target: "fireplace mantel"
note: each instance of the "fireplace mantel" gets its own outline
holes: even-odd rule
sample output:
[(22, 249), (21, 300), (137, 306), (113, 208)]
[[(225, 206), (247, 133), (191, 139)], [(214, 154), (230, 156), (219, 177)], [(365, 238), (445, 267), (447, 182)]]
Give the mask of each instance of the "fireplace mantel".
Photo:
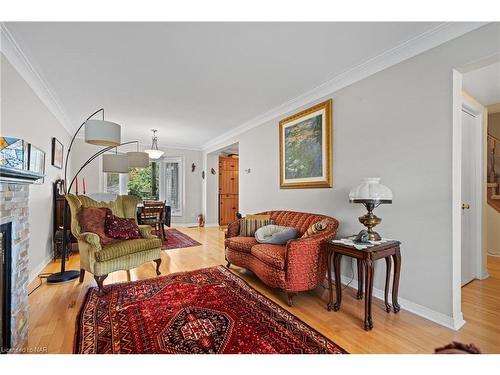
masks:
[(11, 168), (7, 168), (0, 166), (0, 183), (15, 184), (31, 184), (40, 179), (44, 177), (44, 174), (37, 173), (27, 170), (23, 170)]

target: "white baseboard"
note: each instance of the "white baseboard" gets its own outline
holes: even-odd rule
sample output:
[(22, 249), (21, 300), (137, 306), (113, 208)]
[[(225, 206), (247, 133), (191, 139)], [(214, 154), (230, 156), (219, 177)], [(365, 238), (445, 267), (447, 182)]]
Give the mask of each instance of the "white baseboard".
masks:
[(217, 223), (208, 223), (210, 224), (205, 224), (205, 227), (209, 228), (210, 227), (219, 227), (219, 224)]
[[(459, 330), (465, 323), (462, 316), (456, 319), (452, 317), (428, 308), (419, 304), (413, 302), (400, 297), (397, 298), (401, 308), (429, 320), (446, 327), (455, 330)], [(373, 287), (373, 297), (384, 300), (384, 291)], [(351, 277), (342, 275), (341, 279), (343, 284), (346, 285), (351, 281)], [(357, 290), (358, 286), (357, 280), (355, 277), (349, 286)], [(390, 291), (389, 295), (389, 299), (392, 305), (392, 294)]]
[(28, 285), (32, 283), (43, 270), (51, 261), (52, 263), (52, 255), (48, 255), (46, 258), (29, 273), (29, 280)]

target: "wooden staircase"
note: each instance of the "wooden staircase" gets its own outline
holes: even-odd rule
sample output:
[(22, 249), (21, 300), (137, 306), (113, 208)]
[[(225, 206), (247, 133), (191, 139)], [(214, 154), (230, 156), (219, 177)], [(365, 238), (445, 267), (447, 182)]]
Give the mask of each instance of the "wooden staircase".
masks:
[(496, 138), (488, 134), (488, 171), (487, 194), (487, 201), (490, 206), (500, 213), (500, 176), (496, 173), (495, 166), (495, 152), (497, 145), (500, 141)]

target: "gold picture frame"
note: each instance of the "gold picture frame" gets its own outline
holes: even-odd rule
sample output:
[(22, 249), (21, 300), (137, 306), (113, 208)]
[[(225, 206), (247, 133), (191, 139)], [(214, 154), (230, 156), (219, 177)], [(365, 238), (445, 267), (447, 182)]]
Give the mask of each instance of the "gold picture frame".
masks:
[(293, 188), (329, 188), (333, 187), (332, 159), (332, 98), (282, 120), (279, 123), (280, 161), (280, 188), (284, 189)]

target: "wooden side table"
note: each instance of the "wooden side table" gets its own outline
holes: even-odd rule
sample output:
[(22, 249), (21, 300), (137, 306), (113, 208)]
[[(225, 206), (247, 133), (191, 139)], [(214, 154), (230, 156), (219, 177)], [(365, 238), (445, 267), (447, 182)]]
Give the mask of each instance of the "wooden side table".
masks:
[[(324, 246), (328, 254), (327, 260), (329, 296), (329, 301), (327, 305), (327, 309), (337, 311), (340, 309), (342, 298), (342, 290), (340, 266), (342, 256), (345, 255), (357, 259), (358, 281), (358, 286), (357, 299), (362, 299), (363, 295), (363, 275), (365, 283), (365, 306), (364, 329), (370, 331), (373, 327), (373, 323), (371, 311), (371, 307), (373, 286), (374, 262), (379, 259), (385, 259), (386, 263), (386, 276), (384, 298), (386, 310), (389, 313), (391, 309), (388, 298), (392, 260), (394, 261), (394, 274), (392, 290), (392, 306), (394, 313), (398, 313), (400, 309), (398, 302), (398, 292), (401, 262), (400, 245), (400, 241), (390, 241), (371, 246), (365, 249), (358, 249), (347, 244), (327, 242)], [(332, 257), (334, 267), (336, 294), (336, 302), (333, 304), (332, 263)]]

